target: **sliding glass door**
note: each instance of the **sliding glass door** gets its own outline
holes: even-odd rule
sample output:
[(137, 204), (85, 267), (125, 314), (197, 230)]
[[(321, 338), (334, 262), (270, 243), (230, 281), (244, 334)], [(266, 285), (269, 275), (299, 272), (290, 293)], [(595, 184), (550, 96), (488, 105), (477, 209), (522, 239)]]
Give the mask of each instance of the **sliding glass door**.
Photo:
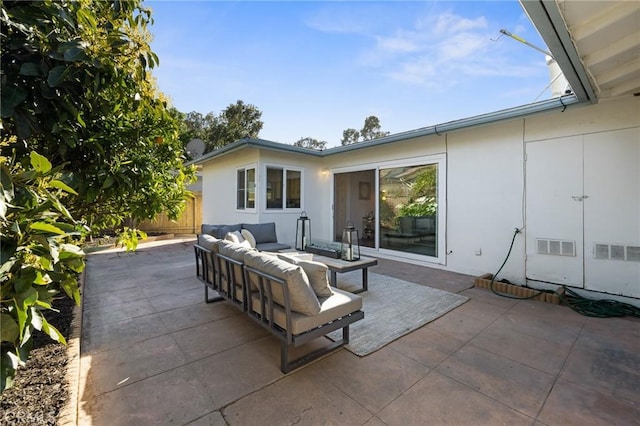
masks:
[(436, 257), (438, 253), (438, 163), (420, 165), (383, 168), (379, 169), (379, 204), (378, 213), (380, 229), (379, 242), (379, 248)]
[(401, 161), (392, 161), (381, 163), (363, 170), (334, 172), (334, 215), (333, 219), (334, 241), (340, 242), (345, 225), (352, 224), (359, 232), (361, 246), (371, 248), (381, 252), (392, 251), (390, 255), (436, 262), (444, 262), (444, 205), (446, 161), (443, 155), (433, 155)]

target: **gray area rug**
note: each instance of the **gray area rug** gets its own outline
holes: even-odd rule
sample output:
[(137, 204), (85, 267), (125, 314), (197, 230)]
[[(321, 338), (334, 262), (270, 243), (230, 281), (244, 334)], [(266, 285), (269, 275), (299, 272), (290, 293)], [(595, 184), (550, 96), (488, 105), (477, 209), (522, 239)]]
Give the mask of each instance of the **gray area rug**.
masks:
[[(369, 273), (368, 286), (368, 291), (359, 294), (363, 299), (364, 319), (350, 325), (350, 343), (344, 347), (358, 356), (364, 356), (374, 352), (402, 336), (436, 319), (467, 301), (468, 297), (374, 273)], [(362, 274), (358, 271), (353, 273), (338, 275), (338, 288), (347, 290), (361, 288)], [(327, 334), (331, 339), (336, 340), (341, 338), (342, 330)]]

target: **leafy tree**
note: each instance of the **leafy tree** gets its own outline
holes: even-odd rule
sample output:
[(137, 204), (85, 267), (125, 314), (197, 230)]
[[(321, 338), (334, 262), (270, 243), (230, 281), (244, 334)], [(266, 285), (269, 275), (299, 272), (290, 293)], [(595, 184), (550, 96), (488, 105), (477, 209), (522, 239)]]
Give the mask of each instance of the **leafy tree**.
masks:
[(341, 140), (341, 144), (344, 145), (360, 142), (360, 137), (364, 141), (371, 140), (389, 135), (389, 131), (382, 131), (380, 121), (376, 116), (370, 116), (365, 119), (364, 124), (361, 130), (350, 128), (343, 131), (343, 136)]
[(347, 145), (358, 142), (360, 137), (360, 133), (358, 130), (351, 128), (347, 129), (343, 131), (343, 136), (341, 140), (341, 144), (343, 145)]
[(322, 151), (322, 150), (326, 149), (327, 143), (326, 141), (321, 141), (310, 137), (306, 137), (300, 139), (293, 144), (293, 146), (301, 147), (311, 149), (318, 150)]
[(370, 140), (386, 136), (390, 133), (383, 130), (382, 132), (380, 121), (376, 116), (368, 116), (365, 120), (362, 130), (361, 129), (360, 134), (364, 141)]
[(79, 194), (68, 200), (68, 208), (96, 231), (117, 226), (126, 218), (141, 219), (150, 218), (165, 210), (171, 217), (177, 217), (184, 207), (185, 185), (193, 177), (194, 171), (183, 166), (183, 149), (178, 137), (179, 123), (167, 109), (165, 100), (158, 90), (148, 71), (159, 62), (149, 45), (150, 34), (147, 28), (151, 21), (150, 11), (141, 6), (141, 0), (103, 1), (80, 0), (32, 2), (6, 1), (2, 2), (2, 119), (6, 134), (17, 136), (19, 143), (15, 148), (19, 157), (31, 151), (38, 151), (56, 165), (73, 172), (66, 175), (66, 183)]
[[(82, 228), (73, 218), (63, 204), (75, 191), (64, 183), (64, 174), (61, 167), (55, 167), (44, 157), (32, 151), (24, 160), (24, 164), (14, 156), (0, 156), (0, 227), (1, 231), (0, 256), (0, 321), (1, 335), (0, 392), (11, 386), (17, 369), (28, 359), (34, 330), (42, 331), (56, 341), (65, 343), (65, 339), (55, 327), (48, 323), (43, 312), (53, 308), (55, 295), (62, 290), (78, 304), (80, 303), (77, 276), (84, 268), (84, 252), (72, 242), (71, 238), (80, 234)], [(0, 144), (4, 151), (9, 151), (9, 144), (5, 141)]]
[(235, 104), (231, 104), (217, 116), (212, 111), (204, 116), (200, 113), (194, 111), (183, 115), (183, 124), (179, 136), (184, 147), (191, 139), (198, 138), (205, 141), (206, 147), (205, 152), (209, 152), (243, 138), (257, 138), (264, 123), (260, 120), (262, 113), (257, 107), (251, 104), (245, 104), (242, 100), (238, 100)]

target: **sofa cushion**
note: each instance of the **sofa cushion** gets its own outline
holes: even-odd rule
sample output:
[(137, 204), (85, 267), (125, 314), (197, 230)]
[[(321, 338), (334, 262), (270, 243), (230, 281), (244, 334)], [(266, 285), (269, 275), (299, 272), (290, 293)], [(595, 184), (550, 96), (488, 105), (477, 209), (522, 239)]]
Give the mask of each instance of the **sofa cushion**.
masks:
[(213, 233), (215, 228), (219, 227), (219, 225), (207, 224), (202, 224), (201, 227), (201, 234), (205, 234), (212, 235), (213, 237)]
[(243, 236), (246, 241), (248, 241), (252, 248), (255, 248), (256, 246), (256, 242), (255, 238), (251, 232), (247, 229), (242, 229), (241, 231), (241, 235)]
[[(331, 321), (362, 309), (362, 298), (358, 295), (339, 289), (334, 289), (334, 293), (331, 297), (323, 298), (319, 300), (321, 307), (319, 313), (313, 316), (303, 315), (293, 312), (291, 316), (291, 331), (295, 336), (325, 324)], [(275, 307), (274, 312), (274, 322), (284, 329), (287, 327), (286, 316), (284, 309)], [(260, 312), (260, 300), (258, 294), (253, 294), (250, 302), (252, 310)]]
[(212, 250), (214, 249), (214, 247), (219, 240), (216, 238), (208, 234), (199, 234), (198, 237), (197, 241), (199, 245), (207, 249)]
[(230, 242), (226, 240), (222, 240), (218, 244), (219, 249), (219, 253), (234, 260), (242, 262), (244, 261), (244, 256), (247, 252), (256, 251), (247, 245), (237, 244)]
[(278, 257), (290, 263), (300, 266), (305, 272), (309, 280), (309, 282), (315, 293), (319, 297), (330, 297), (333, 293), (327, 277), (328, 268), (325, 264), (306, 259), (303, 253), (301, 257), (294, 254), (290, 255), (284, 254), (279, 254)]
[(255, 237), (256, 244), (265, 243), (277, 242), (276, 228), (274, 221), (269, 223), (253, 224), (242, 224), (242, 228), (248, 230)]
[[(289, 290), (290, 307), (292, 311), (307, 315), (317, 315), (320, 311), (320, 303), (309, 283), (307, 276), (301, 267), (284, 261), (273, 256), (254, 251), (251, 251), (245, 254), (244, 259), (245, 265), (285, 281)], [(284, 306), (284, 293), (278, 284), (272, 286), (273, 300), (280, 305)], [(253, 273), (251, 276), (251, 283), (252, 289), (258, 289), (257, 278)]]
[(272, 243), (257, 243), (256, 245), (256, 249), (260, 251), (267, 252), (277, 252), (281, 250), (286, 250), (291, 248), (291, 246), (285, 244), (274, 242), (270, 242)]
[(203, 224), (201, 227), (202, 233), (211, 235), (219, 239), (223, 239), (228, 232), (240, 231), (242, 228), (240, 224), (232, 225), (219, 225)]

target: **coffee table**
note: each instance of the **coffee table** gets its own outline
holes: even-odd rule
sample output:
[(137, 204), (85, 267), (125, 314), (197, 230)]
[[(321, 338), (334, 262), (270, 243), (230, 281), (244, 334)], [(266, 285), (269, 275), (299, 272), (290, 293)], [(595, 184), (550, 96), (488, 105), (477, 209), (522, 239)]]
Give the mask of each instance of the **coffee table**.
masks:
[(337, 273), (343, 273), (358, 270), (362, 270), (362, 288), (352, 292), (355, 293), (360, 293), (368, 290), (368, 268), (377, 265), (377, 259), (374, 258), (362, 257), (358, 260), (354, 261), (347, 261), (314, 254), (313, 259), (315, 261), (321, 262), (327, 266), (330, 272), (330, 285), (337, 288)]

